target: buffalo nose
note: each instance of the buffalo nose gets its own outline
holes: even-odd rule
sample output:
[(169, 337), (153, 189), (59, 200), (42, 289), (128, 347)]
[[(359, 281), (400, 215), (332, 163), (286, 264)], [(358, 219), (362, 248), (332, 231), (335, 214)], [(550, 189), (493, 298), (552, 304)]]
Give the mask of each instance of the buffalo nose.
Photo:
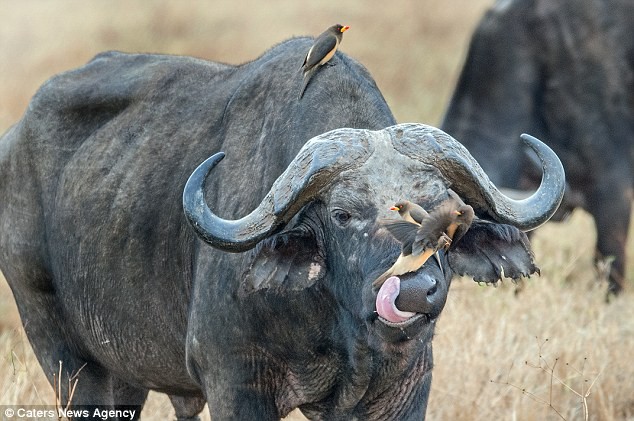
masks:
[(437, 292), (438, 288), (437, 287), (438, 283), (435, 278), (432, 278), (429, 283), (430, 284), (428, 288), (427, 287), (427, 292), (426, 294), (428, 297), (433, 295)]
[(446, 301), (447, 295), (447, 289), (444, 282), (435, 277), (428, 274), (421, 274), (401, 281), (401, 287), (399, 295), (395, 301), (396, 307), (400, 310), (427, 314), (433, 317), (439, 315)]

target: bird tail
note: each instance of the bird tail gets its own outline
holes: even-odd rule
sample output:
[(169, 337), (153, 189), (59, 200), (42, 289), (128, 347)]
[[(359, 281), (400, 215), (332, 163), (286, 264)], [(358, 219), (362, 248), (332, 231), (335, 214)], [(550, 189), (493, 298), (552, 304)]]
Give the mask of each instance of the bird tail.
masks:
[(307, 85), (308, 81), (307, 79), (304, 79), (303, 85), (298, 96), (298, 100), (302, 100), (301, 99), (303, 96), (305, 89)]
[(305, 72), (304, 73), (303, 84), (300, 92), (298, 98), (298, 100), (302, 98), (306, 88), (316, 70), (316, 66), (315, 68), (309, 70)]

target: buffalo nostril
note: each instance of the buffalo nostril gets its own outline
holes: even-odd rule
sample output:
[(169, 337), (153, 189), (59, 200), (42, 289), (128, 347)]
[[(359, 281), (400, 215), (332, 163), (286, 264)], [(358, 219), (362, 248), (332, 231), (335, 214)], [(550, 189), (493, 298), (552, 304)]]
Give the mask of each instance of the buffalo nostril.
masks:
[(431, 284), (428, 289), (426, 294), (427, 296), (431, 296), (435, 294), (437, 292), (438, 286), (438, 282), (435, 280), (437, 279), (432, 279), (430, 283)]

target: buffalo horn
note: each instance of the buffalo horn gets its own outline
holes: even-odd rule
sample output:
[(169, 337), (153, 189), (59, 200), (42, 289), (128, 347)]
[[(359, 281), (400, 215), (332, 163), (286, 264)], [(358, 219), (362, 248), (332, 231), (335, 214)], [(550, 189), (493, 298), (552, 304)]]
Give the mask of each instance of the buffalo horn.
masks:
[(549, 147), (533, 136), (522, 134), (521, 138), (537, 155), (541, 163), (542, 171), (542, 178), (539, 188), (531, 195), (522, 199), (514, 199), (505, 195), (491, 182), (478, 163), (460, 143), (444, 132), (433, 127), (419, 124), (405, 124), (392, 127), (394, 147), (402, 153), (437, 168), (453, 189), (468, 203), (472, 206), (478, 215), (486, 215), (499, 222), (513, 225), (524, 231), (532, 230), (546, 222), (556, 211), (562, 199), (566, 187), (564, 169), (558, 157)]
[(231, 252), (241, 252), (251, 249), (260, 241), (284, 225), (307, 203), (317, 196), (342, 171), (356, 169), (365, 162), (371, 153), (367, 132), (361, 130), (342, 129), (315, 137), (307, 142), (287, 168), (278, 178), (260, 204), (249, 214), (239, 220), (225, 220), (214, 214), (208, 206), (204, 197), (206, 179), (210, 172), (224, 157), (224, 153), (220, 152), (210, 157), (196, 168), (187, 181), (183, 195), (183, 206), (186, 217), (197, 233), (203, 240), (214, 247)]

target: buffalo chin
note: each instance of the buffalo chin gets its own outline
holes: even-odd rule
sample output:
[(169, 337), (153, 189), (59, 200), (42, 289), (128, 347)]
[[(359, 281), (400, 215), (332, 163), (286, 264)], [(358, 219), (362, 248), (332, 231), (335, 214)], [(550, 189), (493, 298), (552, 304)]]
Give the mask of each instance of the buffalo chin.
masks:
[(384, 341), (392, 343), (403, 342), (425, 338), (431, 338), (435, 324), (435, 319), (431, 319), (427, 314), (418, 314), (403, 322), (396, 323), (390, 322), (378, 316), (371, 322), (373, 329), (380, 338)]

